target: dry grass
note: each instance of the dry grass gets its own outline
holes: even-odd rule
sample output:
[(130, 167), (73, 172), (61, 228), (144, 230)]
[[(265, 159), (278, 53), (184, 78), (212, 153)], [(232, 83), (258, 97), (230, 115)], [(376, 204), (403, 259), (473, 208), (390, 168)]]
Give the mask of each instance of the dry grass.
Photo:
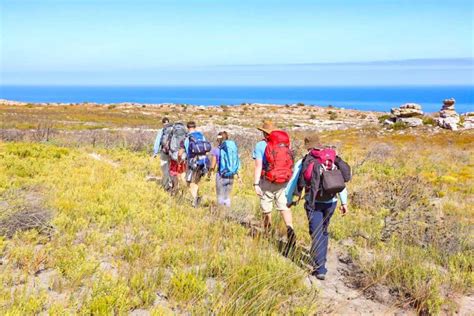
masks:
[[(44, 144), (25, 142), (0, 143), (0, 194), (42, 187), (46, 207), (55, 211), (52, 221), (57, 231), (48, 241), (36, 229), (15, 233), (11, 239), (0, 238), (0, 254), (8, 263), (0, 266), (0, 281), (6, 286), (0, 292), (0, 309), (13, 313), (37, 313), (43, 311), (62, 313), (125, 313), (139, 307), (162, 314), (180, 312), (230, 314), (257, 313), (310, 313), (317, 310), (318, 304), (315, 291), (303, 286), (305, 272), (282, 257), (274, 246), (264, 240), (257, 241), (248, 236), (244, 228), (209, 212), (207, 208), (190, 209), (186, 195), (181, 199), (171, 199), (152, 182), (144, 182), (145, 176), (159, 172), (159, 161), (150, 159), (149, 153), (155, 134), (141, 130), (116, 131), (63, 129), (57, 124), (71, 108), (70, 120), (94, 121), (112, 126), (127, 125), (124, 108), (98, 108), (88, 114), (79, 107), (53, 108), (53, 132), (46, 143), (45, 132), (37, 132), (37, 121), (44, 111), (33, 106), (6, 111), (24, 118), (32, 114), (33, 131), (2, 130), (2, 139), (38, 141)], [(330, 229), (333, 239), (347, 245), (347, 250), (361, 271), (357, 281), (365, 287), (383, 284), (396, 294), (399, 304), (410, 304), (421, 313), (452, 312), (455, 308), (453, 296), (472, 294), (474, 280), (472, 263), (474, 259), (472, 233), (474, 222), (473, 134), (443, 132), (436, 134), (413, 131), (389, 132), (372, 128), (368, 129), (327, 132), (320, 135), (325, 143), (336, 145), (340, 153), (354, 168), (354, 178), (349, 185), (351, 209), (346, 217), (334, 216)], [(234, 188), (234, 210), (243, 218), (250, 214), (259, 217), (258, 201), (253, 192), (250, 151), (259, 134), (242, 133), (234, 135), (241, 148), (244, 164), (242, 172), (243, 184)], [(305, 212), (301, 205), (293, 209), (299, 244), (309, 244)], [(165, 109), (150, 109), (154, 116), (139, 114), (132, 116), (130, 126), (152, 126)], [(220, 120), (223, 112), (231, 122), (237, 111), (265, 114), (263, 110), (245, 106), (238, 109), (213, 109)], [(214, 203), (214, 183), (202, 182), (201, 190), (206, 197), (204, 206)], [(37, 271), (55, 271), (45, 287), (30, 285), (38, 280)], [(292, 131), (297, 151), (302, 155), (301, 140), (306, 133)], [(284, 226), (276, 215), (274, 225), (279, 233), (284, 233)], [(307, 107), (282, 108), (277, 111), (301, 111)], [(178, 110), (184, 119), (192, 110), (183, 108)], [(90, 159), (92, 148), (103, 160)]]

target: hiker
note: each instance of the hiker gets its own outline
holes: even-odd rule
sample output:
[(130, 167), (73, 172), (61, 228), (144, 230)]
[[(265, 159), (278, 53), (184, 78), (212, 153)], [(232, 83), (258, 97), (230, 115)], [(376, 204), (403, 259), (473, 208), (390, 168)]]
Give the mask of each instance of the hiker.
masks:
[(273, 207), (274, 202), (277, 209), (281, 214), (287, 228), (288, 245), (291, 246), (295, 243), (296, 239), (293, 227), (291, 210), (287, 207), (287, 200), (285, 194), (285, 188), (292, 175), (293, 161), (293, 155), (291, 151), (289, 135), (285, 131), (277, 130), (271, 121), (265, 121), (262, 127), (258, 128), (263, 134), (263, 139), (256, 144), (252, 156), (255, 162), (254, 173), (254, 188), (256, 193), (260, 198), (260, 205), (263, 215), (263, 226), (265, 231), (269, 233), (271, 226), (271, 214)]
[(208, 176), (210, 178), (212, 172), (216, 171), (216, 187), (217, 203), (219, 206), (230, 207), (231, 203), (231, 199), (230, 197), (234, 181), (234, 176), (239, 176), (238, 173), (240, 166), (240, 162), (237, 145), (234, 141), (228, 139), (228, 134), (226, 131), (218, 132), (217, 139), (217, 147), (214, 147), (211, 151), (211, 164)]
[(310, 136), (303, 141), (308, 152), (302, 160), (296, 188), (294, 195), (300, 197), (303, 190), (305, 191), (305, 208), (309, 224), (309, 232), (312, 239), (311, 252), (313, 268), (312, 275), (320, 280), (324, 280), (327, 272), (326, 266), (329, 234), (328, 231), (330, 220), (337, 206), (337, 195), (342, 203), (340, 209), (343, 215), (347, 213), (347, 190), (345, 185), (351, 178), (351, 173), (350, 166), (339, 157), (334, 149), (330, 147), (324, 147), (317, 136)]
[[(167, 117), (164, 117), (162, 120), (163, 128), (159, 129), (155, 140), (154, 147), (154, 153), (153, 157), (156, 158), (160, 153), (160, 164), (162, 175), (162, 185), (165, 190), (168, 190), (170, 186), (170, 178), (169, 171), (170, 159), (169, 154), (163, 151), (163, 144), (166, 143), (167, 136), (172, 129), (172, 125)], [(165, 134), (165, 137), (162, 136)]]
[(193, 120), (187, 123), (188, 135), (181, 144), (180, 156), (185, 155), (187, 166), (186, 175), (185, 177), (193, 199), (192, 204), (193, 207), (198, 207), (201, 199), (199, 195), (199, 184), (201, 177), (207, 173), (209, 169), (210, 161), (207, 154), (212, 148), (210, 143), (205, 138), (202, 132), (196, 130), (196, 124)]
[(179, 122), (174, 124), (168, 124), (163, 130), (160, 143), (161, 143), (161, 153), (167, 155), (169, 163), (168, 173), (169, 175), (169, 179), (166, 184), (165, 188), (173, 193), (177, 192), (180, 177), (184, 179), (184, 173), (186, 169), (186, 164), (184, 158), (180, 154), (181, 143), (184, 141), (187, 135), (187, 127), (182, 123)]

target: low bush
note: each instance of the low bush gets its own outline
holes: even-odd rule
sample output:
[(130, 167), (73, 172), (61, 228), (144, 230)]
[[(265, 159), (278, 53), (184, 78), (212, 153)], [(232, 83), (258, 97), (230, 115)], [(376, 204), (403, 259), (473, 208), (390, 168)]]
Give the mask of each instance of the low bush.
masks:
[(389, 114), (385, 114), (380, 116), (379, 115), (378, 120), (381, 124), (382, 123), (386, 120), (391, 118), (392, 116)]
[(434, 118), (430, 116), (423, 116), (422, 121), (423, 121), (423, 125), (427, 125), (436, 126), (437, 124)]

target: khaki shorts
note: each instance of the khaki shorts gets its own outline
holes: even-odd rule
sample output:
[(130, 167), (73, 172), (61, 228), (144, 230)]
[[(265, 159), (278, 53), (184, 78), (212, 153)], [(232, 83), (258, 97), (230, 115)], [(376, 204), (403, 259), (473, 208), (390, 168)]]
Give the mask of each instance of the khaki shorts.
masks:
[(285, 192), (287, 183), (282, 184), (278, 184), (272, 183), (262, 178), (260, 182), (260, 187), (263, 193), (260, 201), (260, 205), (263, 213), (268, 213), (272, 212), (273, 206), (273, 202), (275, 202), (276, 208), (279, 211), (285, 211), (290, 209), (287, 206), (287, 200)]

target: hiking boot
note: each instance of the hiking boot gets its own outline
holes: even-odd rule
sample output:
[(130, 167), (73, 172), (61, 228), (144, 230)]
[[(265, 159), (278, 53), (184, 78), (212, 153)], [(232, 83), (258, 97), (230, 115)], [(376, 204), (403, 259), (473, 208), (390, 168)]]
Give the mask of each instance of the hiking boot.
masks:
[(325, 280), (325, 274), (315, 274), (315, 277), (320, 280)]

